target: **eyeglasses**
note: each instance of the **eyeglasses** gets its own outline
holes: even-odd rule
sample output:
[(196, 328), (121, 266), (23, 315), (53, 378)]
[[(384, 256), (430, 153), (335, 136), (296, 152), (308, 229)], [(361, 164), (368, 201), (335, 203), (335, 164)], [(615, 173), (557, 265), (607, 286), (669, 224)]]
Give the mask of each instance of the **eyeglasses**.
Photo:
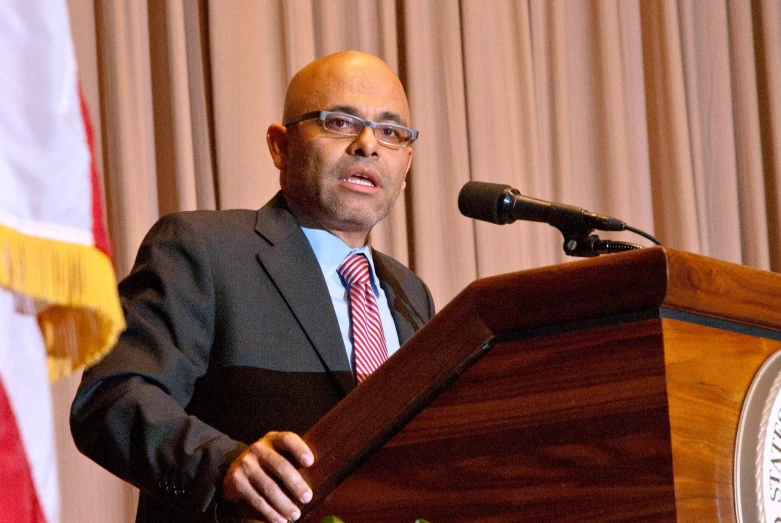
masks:
[(344, 136), (357, 136), (363, 131), (364, 127), (371, 127), (378, 142), (388, 147), (396, 149), (410, 145), (418, 137), (419, 131), (399, 125), (388, 123), (380, 123), (368, 121), (355, 116), (339, 112), (325, 111), (313, 111), (283, 125), (288, 126), (297, 124), (306, 120), (317, 118), (321, 120), (325, 130)]

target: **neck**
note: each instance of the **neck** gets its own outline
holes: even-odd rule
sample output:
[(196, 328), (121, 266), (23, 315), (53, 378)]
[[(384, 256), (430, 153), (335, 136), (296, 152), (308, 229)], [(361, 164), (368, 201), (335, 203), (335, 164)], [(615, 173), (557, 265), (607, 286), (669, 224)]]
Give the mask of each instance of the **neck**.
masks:
[(352, 249), (356, 249), (362, 247), (368, 243), (369, 235), (369, 231), (345, 230), (338, 228), (325, 225), (312, 217), (304, 211), (290, 199), (285, 196), (286, 203), (290, 211), (301, 226), (313, 229), (317, 229), (326, 230), (340, 239)]
[(364, 233), (352, 233), (345, 231), (337, 231), (326, 229), (346, 243), (351, 249), (356, 249), (362, 247), (368, 243), (368, 235)]

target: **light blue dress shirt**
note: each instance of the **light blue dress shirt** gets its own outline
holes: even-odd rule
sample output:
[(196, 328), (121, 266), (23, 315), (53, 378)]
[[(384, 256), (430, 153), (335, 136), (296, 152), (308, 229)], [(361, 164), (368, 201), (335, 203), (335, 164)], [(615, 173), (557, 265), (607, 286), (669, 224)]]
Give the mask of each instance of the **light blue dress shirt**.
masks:
[(301, 227), (312, 247), (325, 279), (338, 321), (348, 358), (352, 365), (353, 361), (352, 357), (353, 347), (350, 337), (349, 304), (347, 287), (336, 270), (350, 253), (363, 253), (369, 261), (372, 287), (378, 304), (389, 357), (399, 349), (399, 343), (398, 334), (389, 307), (386, 296), (377, 278), (370, 247), (366, 246), (356, 249), (352, 249), (339, 238), (328, 231)]

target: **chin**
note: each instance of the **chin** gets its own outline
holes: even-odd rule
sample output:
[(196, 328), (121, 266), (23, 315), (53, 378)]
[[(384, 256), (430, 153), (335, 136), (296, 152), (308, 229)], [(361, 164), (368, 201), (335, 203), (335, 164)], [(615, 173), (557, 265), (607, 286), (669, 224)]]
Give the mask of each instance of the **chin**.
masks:
[(347, 213), (343, 208), (341, 212), (332, 213), (333, 222), (339, 224), (339, 228), (346, 231), (361, 232), (369, 232), (382, 218), (373, 213), (362, 212), (353, 210)]
[(336, 219), (340, 225), (342, 230), (356, 232), (368, 232), (381, 220), (369, 219), (365, 216), (355, 216), (349, 215), (347, 216), (340, 216)]

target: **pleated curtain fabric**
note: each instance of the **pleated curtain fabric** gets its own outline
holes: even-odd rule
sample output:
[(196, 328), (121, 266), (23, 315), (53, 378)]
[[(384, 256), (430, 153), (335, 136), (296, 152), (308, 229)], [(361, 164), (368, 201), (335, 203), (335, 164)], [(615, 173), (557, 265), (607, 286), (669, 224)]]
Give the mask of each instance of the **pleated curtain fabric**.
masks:
[[(380, 55), (401, 77), (409, 99), (412, 126), (420, 131), (406, 188), (387, 218), (372, 229), (371, 246), (410, 267), (427, 283), (439, 310), (475, 279), (564, 262), (561, 236), (554, 227), (524, 221), (504, 226), (475, 222), (459, 214), (456, 203), (461, 185), (470, 180), (509, 184), (525, 195), (574, 205), (619, 218), (656, 236), (669, 247), (781, 272), (781, 0), (604, 0), (589, 2), (550, 0), (275, 0), (120, 2), (105, 0), (67, 0), (81, 85), (95, 125), (95, 159), (104, 177), (108, 220), (118, 277), (128, 274), (144, 235), (161, 215), (180, 210), (259, 208), (279, 190), (279, 173), (269, 156), (265, 137), (269, 124), (281, 121), (286, 86), (293, 74), (314, 58), (349, 48)], [(54, 383), (57, 457), (61, 467), (62, 523), (134, 522), (137, 490), (80, 455), (69, 434), (68, 414), (79, 376)], [(623, 232), (603, 236), (618, 240), (639, 241), (636, 236)]]
[(349, 290), (349, 304), (355, 375), (359, 384), (382, 364), (387, 358), (387, 349), (378, 307), (371, 285), (369, 263), (365, 255), (357, 253), (348, 255), (339, 267), (338, 272), (348, 286)]

